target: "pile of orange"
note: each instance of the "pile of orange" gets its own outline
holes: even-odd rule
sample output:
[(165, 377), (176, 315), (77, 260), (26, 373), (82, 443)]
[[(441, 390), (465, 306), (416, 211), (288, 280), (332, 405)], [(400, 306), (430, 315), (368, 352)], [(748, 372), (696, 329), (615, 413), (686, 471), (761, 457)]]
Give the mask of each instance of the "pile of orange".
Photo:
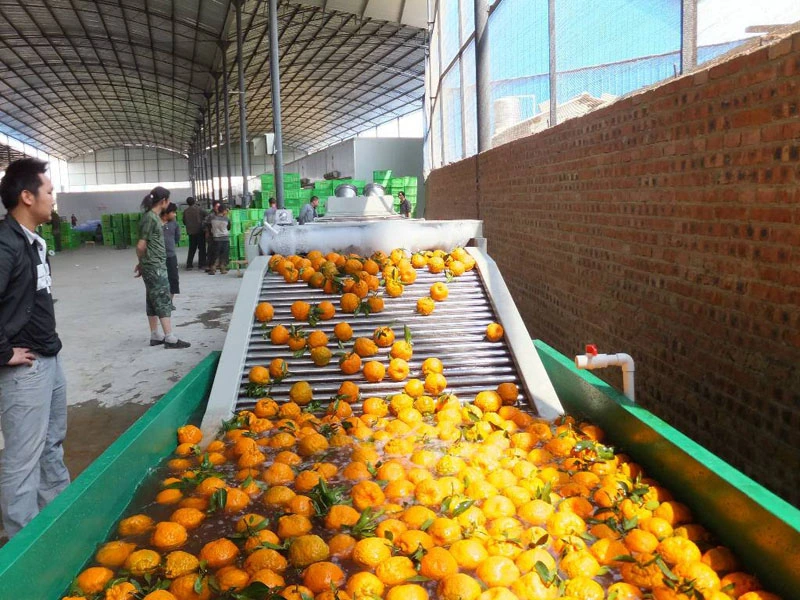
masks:
[[(116, 537), (99, 548), (92, 565), (76, 577), (70, 598), (117, 600), (210, 600), (214, 598), (263, 598), (293, 600), (547, 600), (561, 598), (576, 600), (776, 600), (753, 576), (743, 572), (731, 550), (715, 544), (712, 537), (668, 491), (646, 476), (635, 462), (605, 445), (601, 429), (567, 416), (554, 422), (543, 421), (515, 406), (520, 391), (510, 381), (466, 399), (447, 393), (447, 365), (437, 358), (426, 359), (417, 373), (408, 370), (412, 347), (386, 326), (377, 327), (372, 338), (352, 338), (352, 328), (341, 322), (325, 337), (350, 343), (341, 371), (372, 381), (388, 378), (397, 382), (396, 392), (385, 398), (361, 396), (360, 379), (344, 379), (335, 399), (316, 412), (308, 409), (315, 391), (306, 381), (294, 381), (286, 398), (260, 398), (251, 411), (241, 411), (202, 452), (200, 430), (190, 424), (179, 429), (175, 455), (165, 466), (165, 476), (153, 504), (119, 522)], [(407, 259), (411, 269), (427, 267), (435, 272), (466, 270), (471, 265), (444, 253), (414, 254), (410, 260), (397, 250), (388, 257), (374, 256), (367, 260), (310, 253), (300, 261), (273, 258), (274, 268), (302, 280), (312, 268), (327, 284), (330, 273), (355, 274), (391, 268)], [(291, 376), (287, 357), (250, 373), (252, 382)], [(272, 320), (272, 307), (260, 305), (254, 317), (263, 323)], [(389, 367), (373, 359), (379, 348), (391, 348)], [(499, 325), (487, 329), (489, 337), (503, 338)], [(320, 307), (297, 306), (300, 316)]]

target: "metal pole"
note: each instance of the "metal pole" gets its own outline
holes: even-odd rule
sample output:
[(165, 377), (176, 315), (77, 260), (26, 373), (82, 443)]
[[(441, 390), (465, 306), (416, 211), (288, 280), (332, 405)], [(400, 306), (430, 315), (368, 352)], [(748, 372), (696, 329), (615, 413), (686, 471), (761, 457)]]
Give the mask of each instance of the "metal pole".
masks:
[(274, 167), (275, 195), (278, 209), (284, 209), (283, 170), (282, 131), (281, 117), (279, 52), (277, 6), (277, 0), (269, 0), (270, 75), (272, 99), (274, 138), (275, 144)]
[(219, 75), (218, 72), (215, 76), (215, 104), (216, 124), (215, 135), (219, 183), (219, 197), (222, 202), (223, 197), (222, 176), (221, 148), (220, 137), (220, 117), (219, 94)]
[(697, 0), (682, 0), (681, 11), (681, 73), (686, 73), (697, 67)]
[(551, 127), (557, 125), (557, 106), (558, 102), (557, 95), (557, 82), (556, 21), (555, 8), (556, 0), (548, 0), (549, 38), (549, 76), (550, 98), (550, 105), (549, 118)]
[(188, 168), (191, 185), (192, 197), (196, 198), (196, 178), (194, 168), (194, 150), (192, 145), (190, 145), (188, 156)]
[(248, 186), (247, 179), (249, 175), (249, 159), (247, 145), (247, 128), (246, 109), (245, 86), (243, 59), (242, 13), (242, 8), (243, 0), (236, 0), (236, 22), (237, 44), (237, 56), (239, 87), (239, 109), (240, 131), (241, 165), (242, 163), (242, 202), (245, 203), (248, 191)]
[(208, 150), (210, 174), (210, 184), (212, 201), (216, 201), (216, 193), (214, 185), (214, 171), (212, 135), (212, 129), (211, 120), (212, 116), (211, 105), (211, 93), (206, 91), (205, 95), (207, 103), (207, 130)]
[(224, 120), (225, 138), (224, 138), (226, 157), (226, 166), (228, 189), (228, 202), (231, 203), (233, 196), (232, 185), (232, 181), (230, 137), (230, 113), (228, 83), (227, 52), (229, 42), (225, 41), (220, 43), (222, 49), (223, 79), (223, 90)]
[(475, 22), (475, 51), (476, 87), (476, 116), (478, 131), (478, 152), (482, 152), (491, 148), (492, 131), (491, 126), (491, 78), (489, 56), (488, 21), (489, 17), (489, 0), (474, 0)]

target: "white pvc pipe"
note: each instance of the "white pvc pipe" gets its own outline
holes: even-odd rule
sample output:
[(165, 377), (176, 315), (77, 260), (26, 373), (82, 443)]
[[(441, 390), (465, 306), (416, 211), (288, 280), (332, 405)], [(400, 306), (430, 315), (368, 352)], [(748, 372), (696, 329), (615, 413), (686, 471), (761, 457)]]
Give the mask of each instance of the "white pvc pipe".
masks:
[(621, 366), (623, 374), (623, 387), (624, 395), (633, 402), (635, 402), (634, 380), (635, 368), (634, 361), (630, 355), (623, 353), (615, 354), (592, 354), (576, 355), (575, 360), (576, 368), (591, 370), (612, 366)]

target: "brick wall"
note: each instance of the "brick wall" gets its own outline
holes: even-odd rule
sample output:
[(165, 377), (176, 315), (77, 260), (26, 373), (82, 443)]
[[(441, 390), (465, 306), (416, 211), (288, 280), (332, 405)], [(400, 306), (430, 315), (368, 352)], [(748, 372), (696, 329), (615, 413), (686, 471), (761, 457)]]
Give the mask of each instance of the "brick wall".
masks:
[[(432, 172), (427, 182), (428, 218), (483, 218), (489, 251), (499, 265), (531, 333), (571, 357), (588, 342), (598, 343), (601, 352), (628, 352), (637, 360), (637, 399), (644, 406), (795, 505), (800, 503), (800, 140), (800, 33), (783, 41), (619, 101), (596, 112)], [(609, 381), (619, 387), (620, 380), (609, 374)]]

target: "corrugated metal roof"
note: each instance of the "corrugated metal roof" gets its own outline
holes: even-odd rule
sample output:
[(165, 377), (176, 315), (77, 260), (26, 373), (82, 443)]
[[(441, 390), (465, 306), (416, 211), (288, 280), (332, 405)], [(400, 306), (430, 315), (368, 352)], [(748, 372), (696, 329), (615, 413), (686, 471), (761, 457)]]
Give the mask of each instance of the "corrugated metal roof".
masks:
[[(67, 158), (95, 149), (131, 144), (148, 144), (187, 153), (206, 105), (204, 92), (214, 93), (214, 75), (222, 70), (222, 41), (228, 41), (229, 91), (238, 94), (237, 85), (234, 6), (230, 0), (4, 0), (0, 5), (0, 123), (35, 140), (47, 152)], [(279, 15), (284, 143), (302, 149), (317, 148), (419, 107), (423, 95), (425, 30), (405, 23), (413, 16), (407, 7), (391, 14), (391, 2), (378, 9), (368, 0), (354, 0), (363, 10), (355, 12), (344, 0), (324, 2), (280, 0)], [(252, 135), (272, 130), (266, 0), (247, 0), (243, 7), (244, 48), (248, 130)], [(238, 103), (231, 102), (231, 131), (238, 140)], [(397, 15), (395, 22), (370, 17), (374, 14)]]

